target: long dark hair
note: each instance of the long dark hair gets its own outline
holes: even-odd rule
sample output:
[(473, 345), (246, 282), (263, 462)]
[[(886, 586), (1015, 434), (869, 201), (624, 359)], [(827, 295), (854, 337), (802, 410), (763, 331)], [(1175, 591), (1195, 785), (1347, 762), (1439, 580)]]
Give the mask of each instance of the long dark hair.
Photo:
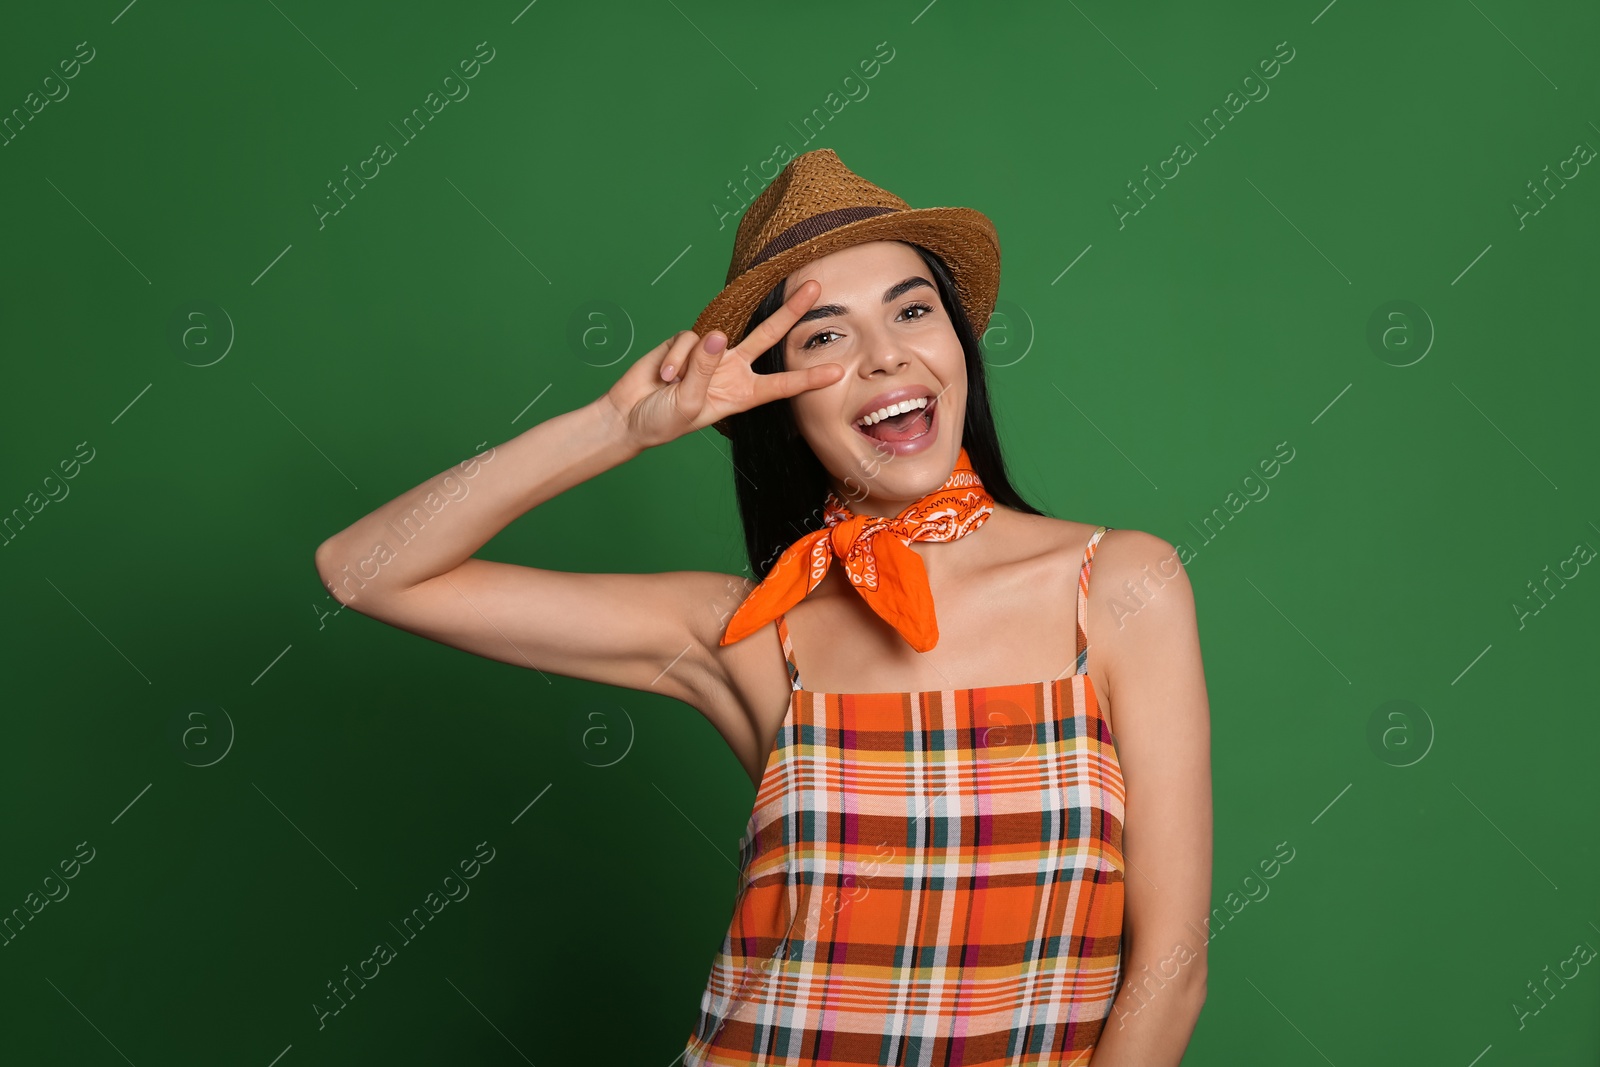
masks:
[[(764, 578), (784, 549), (806, 533), (823, 528), (822, 507), (830, 487), (828, 473), (799, 432), (788, 398), (741, 412), (728, 418), (736, 492), (749, 562), (756, 579)], [(982, 349), (958, 297), (947, 266), (938, 254), (914, 243), (906, 242), (923, 259), (934, 279), (946, 314), (950, 317), (964, 354), (968, 379), (963, 442), (974, 470), (996, 502), (1029, 514), (1044, 515), (1014, 489), (1006, 470), (988, 397)], [(746, 327), (746, 335), (783, 305), (785, 281), (780, 281), (755, 309)], [(752, 362), (755, 373), (772, 373), (784, 370), (782, 339)]]

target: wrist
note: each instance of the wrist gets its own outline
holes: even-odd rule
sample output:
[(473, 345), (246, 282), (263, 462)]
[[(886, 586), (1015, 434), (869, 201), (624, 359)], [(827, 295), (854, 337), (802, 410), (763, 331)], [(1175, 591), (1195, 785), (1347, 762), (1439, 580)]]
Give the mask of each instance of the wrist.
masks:
[(642, 453), (645, 449), (633, 436), (626, 416), (607, 392), (594, 399), (588, 406), (591, 414), (599, 423), (603, 437), (624, 452), (626, 458), (632, 458)]

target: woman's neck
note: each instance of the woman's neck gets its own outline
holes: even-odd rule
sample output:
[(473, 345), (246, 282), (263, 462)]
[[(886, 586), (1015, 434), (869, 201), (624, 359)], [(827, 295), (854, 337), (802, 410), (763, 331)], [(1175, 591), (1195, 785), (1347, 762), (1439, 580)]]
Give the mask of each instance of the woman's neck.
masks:
[(965, 578), (975, 573), (985, 571), (1006, 554), (1006, 545), (1012, 538), (1017, 511), (995, 502), (992, 514), (976, 529), (954, 540), (942, 542), (913, 541), (909, 546), (922, 559), (930, 584), (961, 584)]

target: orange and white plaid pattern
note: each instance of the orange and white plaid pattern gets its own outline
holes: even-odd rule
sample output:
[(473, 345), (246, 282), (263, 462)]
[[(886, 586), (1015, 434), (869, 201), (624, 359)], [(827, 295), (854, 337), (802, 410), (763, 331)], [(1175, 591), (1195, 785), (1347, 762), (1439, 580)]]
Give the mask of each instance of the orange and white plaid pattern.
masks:
[(1051, 681), (942, 691), (841, 694), (811, 692), (802, 688), (784, 616), (775, 620), (791, 674), (792, 698), (741, 840), (742, 879), (728, 933), (715, 957), (683, 1062), (688, 1067), (751, 1065), (1087, 1065), (1121, 982), (1125, 860), (1121, 851), (1125, 793), (1114, 740), (1087, 674), (1086, 606), (1090, 565), (1103, 525), (1088, 543), (1080, 572), (1075, 673)]

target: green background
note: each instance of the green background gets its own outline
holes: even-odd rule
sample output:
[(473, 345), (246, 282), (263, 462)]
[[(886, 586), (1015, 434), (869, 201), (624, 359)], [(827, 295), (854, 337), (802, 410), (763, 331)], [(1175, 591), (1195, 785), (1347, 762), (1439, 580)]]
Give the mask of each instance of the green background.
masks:
[[(94, 858), (0, 950), (0, 1061), (31, 1064), (670, 1063), (681, 1052), (734, 900), (736, 846), (754, 791), (714, 729), (685, 705), (472, 657), (335, 607), (312, 566), (319, 541), (456, 461), (593, 399), (642, 352), (691, 321), (722, 283), (740, 209), (727, 190), (782, 145), (824, 148), (915, 206), (972, 205), (995, 220), (1005, 253), (1001, 306), (987, 340), (996, 412), (1019, 487), (1049, 513), (1187, 542), (1212, 708), (1217, 906), (1285, 841), (1296, 855), (1210, 942), (1209, 995), (1185, 1064), (1581, 1064), (1600, 1056), (1600, 960), (1538, 1004), (1526, 986), (1600, 936), (1594, 665), (1600, 581), (1592, 564), (1536, 601), (1528, 586), (1600, 543), (1594, 435), (1597, 176), (1587, 164), (1535, 214), (1529, 184), (1599, 139), (1593, 6), (1506, 3), (1042, 5), (655, 2), (416, 5), (111, 3), (10, 11), (0, 43), (0, 112), (22, 107), (83, 40), (95, 56), (0, 148), (4, 243), (0, 593), (7, 607), (0, 914), (28, 908), (82, 842)], [(739, 570), (744, 562), (722, 438), (701, 433), (648, 453), (537, 508), (484, 547), (485, 558), (577, 571)], [(314, 1004), (482, 841), (495, 858), (348, 1006), (319, 1029)], [(494, 57), (410, 144), (393, 131), (482, 41)], [(1194, 129), (1280, 47), (1294, 56), (1209, 143)], [(320, 228), (315, 205), (383, 139), (395, 159)], [(1129, 217), (1113, 207), (1182, 140), (1195, 157)], [(1246, 479), (1283, 441), (1295, 455), (1269, 482)], [(605, 329), (574, 342), (596, 300), (611, 306)], [(869, 81), (845, 82), (881, 45), (892, 56)]]

